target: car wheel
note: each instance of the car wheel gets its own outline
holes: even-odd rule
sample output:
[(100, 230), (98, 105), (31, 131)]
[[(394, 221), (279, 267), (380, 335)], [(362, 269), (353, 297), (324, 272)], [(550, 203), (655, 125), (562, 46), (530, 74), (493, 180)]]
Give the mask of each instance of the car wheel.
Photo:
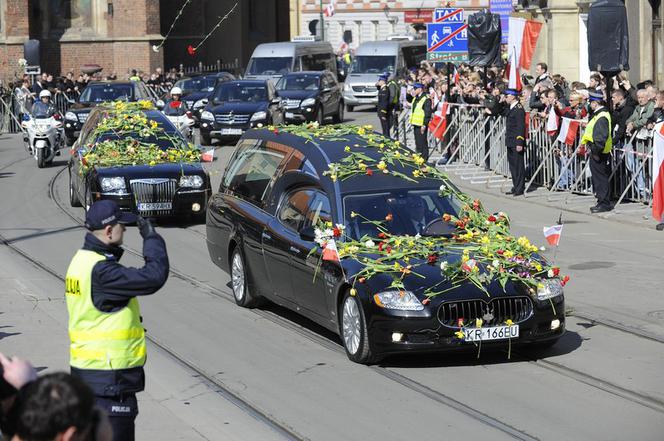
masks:
[(210, 135), (208, 134), (203, 133), (205, 132), (200, 131), (200, 136), (201, 144), (206, 145), (204, 146), (209, 146), (212, 144), (212, 140)]
[(343, 102), (340, 101), (337, 112), (334, 116), (333, 121), (335, 124), (339, 124), (343, 122), (344, 118), (344, 107)]
[(345, 107), (347, 112), (353, 112), (354, 108), (354, 106), (350, 105), (346, 105)]
[(363, 364), (370, 364), (375, 363), (378, 359), (372, 352), (366, 322), (364, 311), (361, 303), (356, 296), (351, 296), (349, 290), (345, 295), (343, 302), (342, 302), (340, 315), (341, 319), (341, 336), (348, 358), (352, 361)]
[(71, 172), (70, 170), (69, 179), (69, 187), (70, 205), (73, 207), (81, 207), (82, 205), (74, 188), (73, 180), (71, 176)]
[(86, 212), (89, 210), (93, 203), (92, 192), (91, 192), (88, 187), (85, 192), (85, 200), (84, 207)]
[(243, 255), (238, 244), (233, 251), (230, 264), (231, 268), (231, 283), (233, 294), (236, 304), (243, 307), (250, 308), (257, 306), (259, 303), (260, 298), (252, 294), (248, 288), (247, 273), (243, 256)]
[(316, 120), (319, 126), (322, 126), (324, 123), (324, 111), (322, 106), (319, 106), (316, 113)]

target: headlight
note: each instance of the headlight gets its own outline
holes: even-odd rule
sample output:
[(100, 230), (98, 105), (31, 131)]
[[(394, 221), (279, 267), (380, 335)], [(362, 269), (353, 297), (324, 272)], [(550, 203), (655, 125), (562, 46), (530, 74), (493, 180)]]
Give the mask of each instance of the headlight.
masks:
[(208, 101), (207, 99), (201, 99), (197, 101), (196, 101), (193, 106), (194, 109), (198, 109), (207, 105)]
[(112, 192), (116, 191), (125, 190), (125, 181), (123, 177), (105, 177), (101, 179), (100, 183), (101, 185), (102, 191), (107, 192)]
[(200, 188), (203, 184), (203, 178), (199, 176), (195, 175), (191, 175), (193, 176), (183, 176), (180, 178), (179, 185), (181, 187)]
[(374, 295), (374, 300), (377, 305), (384, 308), (389, 309), (419, 311), (424, 309), (424, 307), (414, 294), (409, 291), (386, 291)]
[(70, 120), (77, 121), (78, 119), (75, 113), (69, 111), (65, 113), (65, 118), (66, 120)]
[(316, 98), (307, 98), (301, 102), (301, 107), (309, 107), (314, 106), (316, 102), (315, 99)]
[(210, 120), (214, 121), (214, 116), (211, 112), (207, 111), (203, 111), (201, 114), (201, 119)]
[(348, 83), (344, 83), (344, 90), (347, 91), (351, 91), (352, 88), (350, 84)]
[(545, 300), (557, 297), (563, 295), (563, 287), (559, 279), (547, 279), (541, 281), (542, 286), (538, 287), (537, 294), (538, 300)]
[(251, 121), (263, 120), (267, 118), (267, 113), (264, 111), (260, 111), (254, 113), (251, 118)]

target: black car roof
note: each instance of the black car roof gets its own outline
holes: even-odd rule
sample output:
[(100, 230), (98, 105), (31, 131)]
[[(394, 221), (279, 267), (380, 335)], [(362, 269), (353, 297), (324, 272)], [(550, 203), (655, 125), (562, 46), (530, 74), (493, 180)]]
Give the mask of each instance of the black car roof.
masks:
[(231, 80), (233, 81), (229, 81), (222, 83), (219, 84), (222, 85), (235, 84), (242, 85), (262, 85), (266, 86), (268, 81), (264, 80)]
[[(342, 181), (338, 180), (335, 184), (328, 176), (323, 176), (323, 172), (327, 171), (330, 163), (338, 162), (348, 156), (345, 147), (365, 146), (366, 142), (361, 137), (354, 135), (335, 136), (335, 140), (318, 140), (314, 143), (303, 137), (277, 129), (277, 134), (274, 130), (262, 129), (254, 129), (246, 133), (243, 138), (261, 139), (286, 145), (302, 152), (314, 167), (321, 178), (321, 184), (325, 190), (343, 194), (367, 192), (379, 192), (394, 189), (423, 188), (438, 188), (442, 182), (436, 179), (418, 177), (416, 183), (408, 181), (400, 177), (381, 173), (379, 170), (373, 170), (373, 176), (357, 175)], [(372, 159), (378, 160), (382, 159), (382, 154), (377, 149), (371, 148), (362, 149), (362, 153)], [(411, 176), (413, 168), (390, 166), (395, 170)], [(382, 137), (379, 133), (373, 132), (377, 138)]]
[(132, 85), (132, 86), (136, 83), (135, 81), (127, 80), (96, 80), (88, 83), (87, 87), (94, 85)]

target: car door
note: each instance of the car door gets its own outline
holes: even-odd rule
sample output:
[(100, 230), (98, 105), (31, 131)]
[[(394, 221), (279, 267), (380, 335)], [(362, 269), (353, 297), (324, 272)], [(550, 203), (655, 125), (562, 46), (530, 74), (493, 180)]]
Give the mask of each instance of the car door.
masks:
[(89, 151), (89, 145), (94, 143), (93, 132), (99, 121), (101, 112), (95, 109), (91, 112), (83, 126), (75, 147), (74, 157), (72, 161), (72, 165), (70, 169), (71, 177), (75, 184), (73, 190), (77, 193), (79, 201), (84, 202), (87, 188), (87, 175), (82, 172), (81, 168), (83, 156)]
[(328, 74), (328, 79), (332, 90), (331, 95), (331, 113), (336, 113), (337, 109), (339, 109), (339, 105), (342, 98), (342, 90), (338, 82), (332, 74)]
[[(328, 286), (328, 274), (338, 272), (338, 264), (321, 260), (321, 251), (315, 242), (302, 239), (298, 233), (293, 238), (292, 243), (288, 246), (291, 253), (291, 276), (294, 295), (297, 303), (304, 308), (317, 315), (326, 318), (330, 316), (329, 309), (334, 302), (330, 301), (332, 293), (331, 286)], [(300, 228), (315, 227), (321, 222), (332, 221), (331, 205), (327, 194), (319, 189), (307, 189), (310, 195), (303, 221)]]
[(319, 93), (321, 105), (323, 109), (323, 115), (327, 116), (334, 112), (331, 101), (332, 94), (331, 85), (326, 74), (321, 75), (320, 87), (320, 91)]

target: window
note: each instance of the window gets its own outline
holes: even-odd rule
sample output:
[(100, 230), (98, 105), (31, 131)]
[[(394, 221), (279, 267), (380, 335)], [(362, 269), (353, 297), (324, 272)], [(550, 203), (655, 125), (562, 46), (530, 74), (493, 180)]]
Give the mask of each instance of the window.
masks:
[(213, 103), (228, 102), (263, 102), (268, 99), (268, 95), (266, 87), (264, 84), (244, 84), (232, 82), (226, 82), (217, 87), (213, 97)]
[(311, 226), (315, 226), (319, 221), (331, 221), (331, 211), (328, 197), (319, 190), (309, 188), (295, 190), (285, 196), (278, 213), (278, 218), (283, 225), (295, 231), (299, 231), (304, 228)]
[(264, 142), (256, 140), (245, 140), (240, 146), (227, 168), (221, 186), (235, 195), (235, 196), (248, 201), (258, 206), (262, 205), (271, 183), (275, 176), (280, 165), (288, 153), (285, 149), (272, 148)]
[(320, 54), (314, 54), (304, 55), (301, 57), (303, 66), (302, 65), (302, 70), (309, 71), (319, 71), (328, 70), (333, 71), (335, 70), (336, 62), (332, 54), (326, 53)]
[(80, 102), (101, 102), (119, 100), (132, 100), (134, 97), (134, 90), (132, 85), (128, 84), (94, 84), (86, 87), (80, 97)]

